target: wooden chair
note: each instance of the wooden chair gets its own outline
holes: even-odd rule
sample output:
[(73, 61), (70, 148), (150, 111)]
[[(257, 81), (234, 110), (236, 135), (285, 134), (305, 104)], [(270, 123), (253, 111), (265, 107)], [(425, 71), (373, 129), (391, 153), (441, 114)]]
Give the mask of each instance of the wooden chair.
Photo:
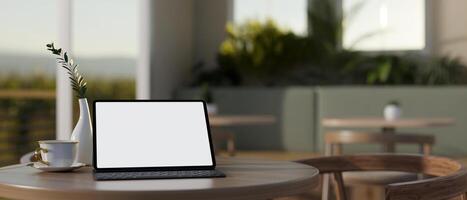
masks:
[[(329, 156), (334, 155), (343, 155), (343, 145), (348, 144), (381, 144), (385, 153), (394, 153), (387, 151), (386, 145), (403, 144), (411, 144), (418, 145), (420, 154), (426, 155), (430, 155), (432, 151), (432, 147), (435, 141), (434, 136), (430, 135), (400, 133), (394, 134), (375, 133), (347, 131), (341, 131), (337, 132), (330, 132), (325, 135), (325, 155)], [(417, 174), (398, 172), (368, 172), (362, 176), (361, 172), (355, 172), (353, 173), (345, 173), (344, 178), (349, 185), (383, 186), (393, 183), (411, 181), (417, 179)], [(329, 176), (323, 176), (323, 199), (328, 199), (327, 197), (329, 189)]]
[(347, 196), (344, 187), (344, 180), (341, 172), (360, 171), (399, 171), (417, 173), (421, 173), (435, 177), (422, 180), (418, 180), (409, 182), (389, 184), (385, 188), (385, 199), (388, 200), (441, 200), (454, 198), (460, 196), (463, 200), (467, 197), (465, 193), (467, 190), (467, 171), (456, 161), (447, 158), (430, 156), (399, 154), (369, 154), (365, 155), (334, 156), (315, 158), (297, 161), (298, 162), (318, 168), (321, 174), (332, 174), (337, 184), (335, 188), (336, 196), (338, 200), (347, 200)]

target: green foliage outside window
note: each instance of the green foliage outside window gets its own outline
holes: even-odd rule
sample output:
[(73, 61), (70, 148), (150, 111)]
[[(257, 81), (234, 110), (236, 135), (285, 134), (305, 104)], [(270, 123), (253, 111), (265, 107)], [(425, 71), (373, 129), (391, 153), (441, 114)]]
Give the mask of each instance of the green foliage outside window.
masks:
[[(34, 150), (37, 146), (36, 140), (55, 139), (55, 99), (48, 97), (43, 98), (11, 97), (4, 93), (0, 101), (1, 124), (0, 137), (0, 148), (5, 150), (0, 153), (0, 166), (17, 163), (21, 155)], [(97, 78), (91, 78), (87, 81), (89, 84), (89, 88), (86, 93), (87, 98), (90, 103), (97, 99), (133, 99), (135, 96), (135, 80), (124, 78), (113, 78), (109, 79)], [(47, 94), (53, 93), (55, 89), (55, 78), (49, 75), (43, 74), (28, 74), (24, 75), (4, 74), (0, 78), (0, 91), (4, 92), (11, 91), (32, 91)], [(79, 112), (78, 101), (74, 100), (74, 120), (78, 120)]]

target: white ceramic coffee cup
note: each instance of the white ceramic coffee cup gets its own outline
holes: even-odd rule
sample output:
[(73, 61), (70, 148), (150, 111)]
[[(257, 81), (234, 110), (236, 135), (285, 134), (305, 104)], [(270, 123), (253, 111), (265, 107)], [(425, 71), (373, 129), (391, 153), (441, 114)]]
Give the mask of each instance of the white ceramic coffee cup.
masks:
[(35, 154), (37, 160), (42, 163), (52, 167), (67, 167), (71, 166), (75, 163), (77, 156), (77, 147), (78, 141), (68, 140), (43, 140), (38, 142), (40, 147), (36, 149)]

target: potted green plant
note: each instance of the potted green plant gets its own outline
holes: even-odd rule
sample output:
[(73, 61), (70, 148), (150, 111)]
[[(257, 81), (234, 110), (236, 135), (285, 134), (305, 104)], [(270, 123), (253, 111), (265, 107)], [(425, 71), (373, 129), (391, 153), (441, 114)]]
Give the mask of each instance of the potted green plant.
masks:
[(78, 64), (74, 63), (73, 59), (71, 59), (67, 52), (64, 51), (60, 48), (55, 48), (54, 43), (46, 44), (47, 49), (54, 55), (56, 55), (56, 59), (58, 64), (67, 71), (68, 76), (73, 90), (79, 102), (80, 114), (79, 119), (71, 134), (71, 140), (78, 141), (77, 158), (77, 162), (89, 165), (93, 164), (92, 163), (92, 151), (93, 147), (92, 136), (92, 129), (89, 108), (86, 96), (87, 84), (83, 77), (80, 74), (78, 70)]
[(214, 103), (213, 96), (208, 83), (203, 83), (201, 87), (201, 99), (205, 101), (207, 104), (207, 108), (208, 114), (217, 114), (218, 110), (218, 108), (216, 104)]

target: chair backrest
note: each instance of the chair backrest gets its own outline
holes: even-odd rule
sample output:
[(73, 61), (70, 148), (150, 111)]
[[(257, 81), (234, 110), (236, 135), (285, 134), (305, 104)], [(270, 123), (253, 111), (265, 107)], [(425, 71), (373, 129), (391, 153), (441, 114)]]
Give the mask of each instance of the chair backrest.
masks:
[(385, 145), (388, 144), (414, 144), (419, 145), (421, 154), (427, 155), (431, 154), (432, 145), (434, 144), (435, 140), (434, 136), (430, 135), (413, 134), (405, 133), (388, 134), (375, 132), (377, 133), (360, 132), (350, 131), (340, 131), (336, 132), (332, 132), (326, 133), (325, 137), (326, 149), (326, 155), (342, 155), (342, 144), (352, 144), (373, 143)]
[(304, 164), (310, 165), (319, 169), (321, 173), (333, 173), (337, 184), (336, 191), (338, 199), (343, 200), (347, 199), (344, 188), (344, 182), (342, 178), (342, 172), (353, 171), (395, 171), (421, 173), (435, 177), (426, 179), (403, 183), (391, 184), (386, 187), (386, 199), (391, 200), (405, 200), (409, 199), (426, 200), (440, 200), (452, 198), (457, 196), (464, 195), (467, 190), (467, 173), (459, 162), (446, 158), (440, 157), (416, 155), (398, 154), (364, 154), (360, 155), (334, 156), (315, 158), (297, 161)]

